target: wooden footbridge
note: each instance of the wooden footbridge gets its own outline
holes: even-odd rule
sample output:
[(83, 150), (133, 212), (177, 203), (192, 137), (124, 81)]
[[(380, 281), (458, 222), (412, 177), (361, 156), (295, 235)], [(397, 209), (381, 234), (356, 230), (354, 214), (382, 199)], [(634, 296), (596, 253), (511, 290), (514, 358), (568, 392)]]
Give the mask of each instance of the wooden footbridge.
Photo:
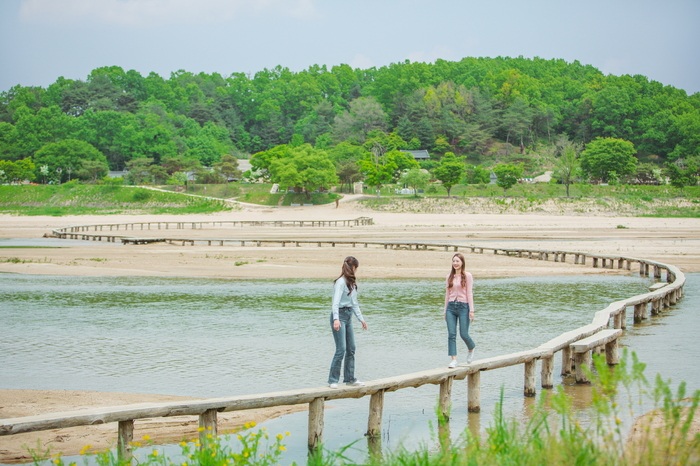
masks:
[[(460, 250), (475, 253), (489, 251), (494, 254), (539, 260), (565, 262), (572, 259), (574, 264), (603, 268), (631, 269), (635, 263), (641, 276), (652, 276), (665, 281), (656, 284), (650, 292), (614, 302), (595, 313), (590, 324), (568, 331), (534, 348), (519, 352), (475, 361), (470, 364), (462, 364), (453, 369), (445, 367), (366, 382), (366, 386), (331, 389), (327, 387), (305, 388), (280, 392), (179, 402), (149, 403), (7, 419), (0, 419), (0, 436), (62, 428), (108, 423), (116, 423), (118, 432), (117, 452), (121, 459), (130, 459), (134, 422), (139, 419), (187, 415), (199, 417), (200, 441), (205, 445), (209, 434), (217, 435), (217, 413), (268, 407), (308, 404), (308, 448), (313, 451), (318, 448), (322, 440), (324, 425), (324, 403), (336, 399), (369, 397), (369, 415), (366, 434), (371, 438), (380, 436), (385, 393), (428, 384), (439, 385), (439, 409), (447, 418), (454, 381), (467, 379), (467, 405), (470, 412), (480, 412), (480, 381), (482, 372), (518, 365), (523, 365), (523, 395), (530, 397), (537, 393), (537, 362), (540, 361), (540, 385), (543, 390), (553, 388), (554, 357), (559, 353), (562, 361), (561, 376), (574, 375), (578, 383), (589, 384), (584, 367), (590, 367), (591, 351), (604, 351), (608, 364), (618, 364), (618, 342), (626, 327), (626, 312), (633, 308), (635, 324), (674, 305), (683, 295), (685, 276), (677, 267), (649, 260), (622, 256), (601, 255), (572, 251), (490, 248), (479, 246), (407, 242), (246, 240), (169, 239), (165, 241), (183, 241), (183, 245), (206, 241), (211, 245), (218, 241), (250, 242), (259, 246), (263, 243), (308, 244), (339, 246), (359, 245), (391, 248)], [(96, 239), (83, 233), (88, 229), (104, 228), (105, 224), (54, 230), (54, 236), (76, 239)], [(119, 224), (133, 230), (135, 224)], [(192, 228), (198, 227), (201, 222), (191, 223)], [(189, 223), (178, 223), (181, 229)], [(130, 240), (127, 244), (142, 244)]]

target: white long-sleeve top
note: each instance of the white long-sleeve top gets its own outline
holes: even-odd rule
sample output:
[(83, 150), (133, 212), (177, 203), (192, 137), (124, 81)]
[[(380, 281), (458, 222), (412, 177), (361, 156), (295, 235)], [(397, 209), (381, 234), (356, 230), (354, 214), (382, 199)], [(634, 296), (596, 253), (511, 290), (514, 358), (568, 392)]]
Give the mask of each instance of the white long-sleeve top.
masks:
[(335, 281), (332, 304), (332, 313), (334, 321), (339, 319), (339, 307), (352, 307), (353, 312), (360, 322), (364, 321), (360, 308), (357, 296), (357, 290), (355, 287), (348, 296), (348, 289), (345, 277), (342, 276)]

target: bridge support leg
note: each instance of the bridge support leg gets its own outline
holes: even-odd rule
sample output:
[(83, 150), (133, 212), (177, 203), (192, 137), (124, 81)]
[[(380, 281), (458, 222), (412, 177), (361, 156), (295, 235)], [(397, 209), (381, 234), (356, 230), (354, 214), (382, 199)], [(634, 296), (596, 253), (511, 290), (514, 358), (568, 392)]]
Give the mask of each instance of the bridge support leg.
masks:
[(118, 446), (117, 450), (118, 458), (120, 463), (126, 462), (130, 462), (132, 458), (132, 448), (134, 421), (132, 420), (118, 421)]
[(528, 361), (524, 364), (524, 396), (528, 397), (532, 397), (536, 395), (536, 365), (537, 359), (532, 360)]
[(584, 367), (589, 369), (591, 361), (591, 351), (586, 351), (579, 353), (575, 353), (575, 361), (576, 384), (590, 384), (590, 381), (587, 376), (585, 372)]
[(439, 405), (440, 413), (442, 414), (444, 421), (449, 421), (451, 398), (451, 394), (453, 382), (454, 377), (449, 377), (440, 383)]
[(480, 371), (468, 374), (468, 412), (480, 412)]
[(615, 365), (619, 364), (619, 337), (610, 342), (605, 345), (606, 361), (608, 365)]
[(370, 437), (381, 437), (381, 429), (384, 398), (384, 390), (379, 390), (379, 391), (371, 395), (370, 401), (367, 436)]
[(570, 375), (572, 371), (572, 367), (571, 350), (567, 345), (566, 347), (562, 348), (561, 352), (562, 358), (562, 364), (561, 375), (564, 376)]
[(324, 425), (324, 398), (315, 398), (309, 405), (308, 436), (308, 446), (309, 452), (313, 453), (318, 451), (321, 445)]
[(544, 389), (549, 389), (553, 388), (553, 378), (554, 360), (554, 356), (553, 355), (542, 358), (541, 375), (541, 387)]
[(641, 322), (644, 318), (645, 310), (647, 303), (639, 303), (641, 304), (636, 304), (634, 307), (634, 322), (637, 323)]
[(206, 447), (210, 440), (217, 436), (217, 409), (210, 409), (199, 415), (199, 439), (202, 449)]

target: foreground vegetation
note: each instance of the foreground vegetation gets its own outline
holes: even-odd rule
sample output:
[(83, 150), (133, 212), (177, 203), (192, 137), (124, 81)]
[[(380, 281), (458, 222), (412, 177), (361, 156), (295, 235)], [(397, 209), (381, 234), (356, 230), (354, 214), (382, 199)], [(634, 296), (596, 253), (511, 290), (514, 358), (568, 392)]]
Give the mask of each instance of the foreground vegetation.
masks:
[[(495, 419), (482, 435), (476, 437), (467, 429), (456, 443), (451, 440), (448, 421), (438, 415), (438, 428), (432, 446), (424, 445), (413, 451), (404, 448), (384, 454), (372, 449), (360, 463), (373, 466), (442, 465), (604, 465), (617, 466), (638, 465), (661, 466), (698, 464), (700, 460), (700, 436), (695, 418), (700, 402), (700, 390), (688, 396), (685, 384), (681, 383), (674, 394), (670, 382), (658, 377), (652, 385), (643, 377), (644, 365), (637, 360), (634, 353), (629, 357), (625, 351), (620, 364), (613, 368), (608, 367), (603, 356), (594, 356), (595, 371), (591, 375), (595, 418), (586, 425), (578, 418), (571, 399), (561, 387), (542, 396), (540, 402), (526, 425), (504, 418), (501, 402), (497, 407)], [(169, 458), (150, 445), (142, 455), (139, 442), (135, 444), (137, 464), (159, 466), (178, 464), (184, 466), (205, 465), (209, 466), (242, 465), (269, 466), (282, 463), (285, 447), (282, 441), (289, 432), (271, 438), (264, 427), (254, 431), (255, 423), (244, 425), (244, 431), (218, 438), (208, 434), (203, 446), (199, 440), (182, 441), (180, 457)], [(332, 466), (358, 463), (345, 454), (350, 446), (337, 452), (321, 451), (309, 457), (309, 466)], [(75, 466), (46, 450), (39, 448), (31, 451), (36, 466)], [(99, 466), (125, 466), (111, 450), (96, 452), (86, 445), (81, 454), (94, 457)], [(628, 436), (624, 418), (634, 419), (644, 400), (653, 403), (655, 420), (649, 414), (638, 418)], [(149, 444), (147, 435), (143, 442)]]

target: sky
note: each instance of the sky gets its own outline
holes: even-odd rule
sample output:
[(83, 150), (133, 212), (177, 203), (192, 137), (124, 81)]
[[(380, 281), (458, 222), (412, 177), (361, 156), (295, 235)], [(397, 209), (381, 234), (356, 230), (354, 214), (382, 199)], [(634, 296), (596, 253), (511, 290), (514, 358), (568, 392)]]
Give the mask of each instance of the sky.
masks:
[(60, 78), (85, 80), (94, 68), (114, 65), (140, 72), (145, 77), (152, 71), (167, 79), (175, 71), (218, 73), (224, 76), (240, 72), (251, 74), (280, 65), (299, 72), (315, 64), (330, 67), (344, 63), (356, 68), (380, 67), (404, 61), (433, 62), (437, 59), (457, 61), (464, 57), (517, 57), (573, 60), (596, 67), (605, 74), (641, 74), (652, 80), (685, 90), (689, 94), (700, 92), (700, 0), (392, 0), (0, 0), (0, 93), (16, 85), (46, 87)]

